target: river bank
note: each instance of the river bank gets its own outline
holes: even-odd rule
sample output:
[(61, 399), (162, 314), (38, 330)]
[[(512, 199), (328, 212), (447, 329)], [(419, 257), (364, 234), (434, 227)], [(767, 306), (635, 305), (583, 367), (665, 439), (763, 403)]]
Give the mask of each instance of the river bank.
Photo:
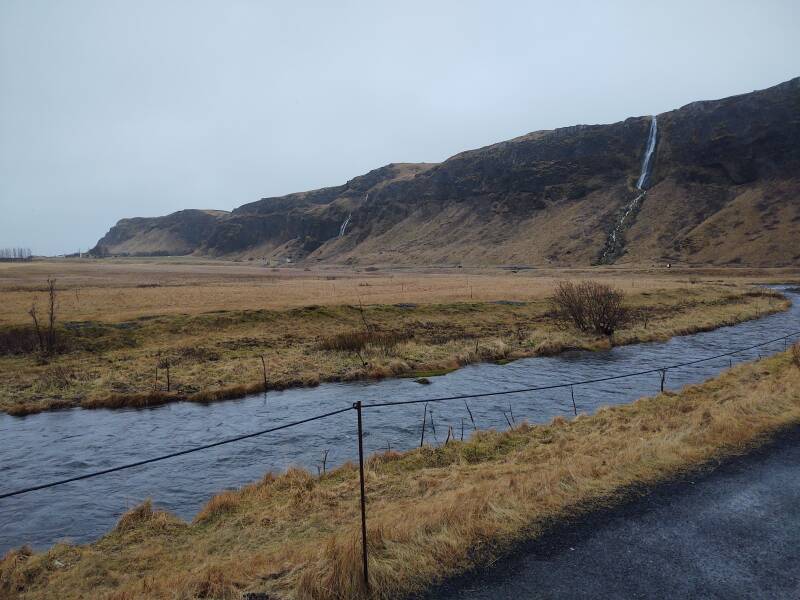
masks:
[[(169, 454), (258, 430), (279, 427), (333, 410), (349, 409), (356, 399), (367, 405), (391, 401), (413, 402), (380, 409), (369, 409), (365, 417), (364, 445), (366, 453), (409, 449), (420, 445), (420, 420), (426, 412), (425, 443), (439, 445), (449, 436), (468, 437), (473, 429), (506, 429), (508, 421), (546, 423), (559, 416), (570, 418), (574, 411), (591, 415), (604, 406), (624, 404), (660, 390), (662, 368), (691, 361), (686, 368), (669, 368), (664, 378), (665, 389), (675, 389), (719, 375), (725, 368), (785, 349), (787, 334), (797, 331), (800, 306), (797, 294), (786, 288), (778, 288), (793, 304), (788, 310), (738, 324), (654, 342), (616, 346), (607, 350), (573, 351), (509, 361), (475, 363), (430, 380), (432, 385), (421, 385), (408, 378), (390, 378), (379, 381), (323, 383), (313, 388), (294, 388), (217, 403), (173, 402), (144, 410), (128, 408), (115, 409), (47, 411), (21, 418), (0, 414), (0, 433), (4, 441), (0, 456), (4, 492), (76, 476), (143, 458)], [(308, 422), (252, 440), (85, 481), (5, 499), (0, 503), (0, 552), (27, 542), (39, 550), (65, 538), (85, 544), (103, 535), (123, 512), (146, 497), (153, 497), (159, 506), (191, 521), (210, 496), (261, 477), (267, 468), (278, 472), (298, 466), (314, 472), (339, 466), (355, 458), (353, 412), (349, 410), (320, 422)], [(423, 407), (420, 403), (435, 397), (480, 395), (484, 397)], [(606, 376), (637, 372), (643, 375), (585, 385), (563, 386), (566, 382), (602, 381)], [(501, 395), (495, 393), (533, 388), (547, 391)]]
[[(684, 287), (626, 289), (627, 301), (636, 318), (610, 338), (587, 335), (563, 326), (553, 316), (548, 299), (522, 301), (464, 302), (441, 304), (310, 306), (285, 310), (224, 311), (190, 315), (164, 315), (119, 322), (66, 322), (60, 333), (69, 350), (45, 359), (32, 352), (0, 355), (0, 411), (19, 416), (60, 408), (138, 408), (182, 401), (205, 403), (287, 388), (314, 386), (324, 382), (341, 382), (400, 377), (428, 377), (479, 362), (505, 361), (534, 356), (551, 355), (570, 349), (601, 350), (613, 346), (661, 340), (742, 322), (787, 309), (789, 303), (776, 292), (746, 286), (695, 284)], [(378, 341), (349, 350), (336, 345), (337, 337), (364, 330), (365, 324), (378, 333)]]
[[(443, 576), (488, 563), (513, 542), (538, 535), (548, 522), (620, 500), (631, 485), (652, 484), (726, 455), (742, 452), (784, 427), (800, 422), (800, 370), (788, 351), (773, 357), (738, 366), (710, 381), (568, 421), (559, 417), (543, 426), (520, 425), (506, 432), (477, 432), (470, 440), (400, 453), (388, 451), (371, 456), (367, 473), (371, 570), (376, 597), (393, 598), (420, 590)], [(243, 591), (262, 591), (281, 597), (338, 598), (362, 597), (358, 520), (357, 470), (349, 464), (318, 478), (298, 468), (213, 498), (190, 524), (144, 504), (122, 518), (115, 530), (93, 545), (79, 546), (60, 544), (45, 553), (32, 554), (26, 550), (8, 553), (0, 567), (2, 590), (12, 598), (77, 598), (83, 596), (126, 598), (238, 598)]]

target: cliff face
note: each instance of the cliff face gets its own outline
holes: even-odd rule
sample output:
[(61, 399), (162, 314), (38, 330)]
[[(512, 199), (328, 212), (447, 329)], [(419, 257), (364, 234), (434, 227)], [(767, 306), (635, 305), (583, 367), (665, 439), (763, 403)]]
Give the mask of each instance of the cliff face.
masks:
[(391, 164), (336, 187), (250, 202), (228, 214), (186, 211), (158, 219), (127, 219), (119, 222), (99, 243), (113, 253), (146, 248), (150, 251), (246, 256), (356, 264), (387, 263), (412, 264), (591, 264), (599, 261), (613, 231), (618, 231), (614, 252), (607, 260), (621, 262), (677, 261), (765, 265), (798, 263), (800, 252), (800, 78), (769, 89), (715, 101), (697, 102), (657, 116), (658, 134), (646, 194), (639, 199), (636, 187), (652, 118), (640, 117), (609, 125), (585, 125), (528, 134), (521, 137), (457, 155), (440, 164)]
[(224, 211), (187, 209), (163, 217), (122, 219), (100, 240), (91, 252), (96, 255), (133, 255), (137, 256), (180, 255), (191, 254), (212, 234), (217, 223), (229, 213)]
[(425, 164), (390, 164), (353, 179), (344, 185), (274, 198), (266, 198), (237, 208), (227, 218), (220, 221), (212, 233), (199, 247), (201, 251), (215, 255), (245, 252), (251, 254), (301, 259), (328, 241), (338, 238), (341, 226), (350, 214), (363, 205), (370, 193), (374, 194), (389, 183), (405, 180), (425, 171), (432, 166)]
[(800, 77), (771, 88), (718, 101), (696, 102), (658, 117), (662, 129), (653, 174), (653, 185), (636, 219), (627, 232), (626, 258), (638, 259), (661, 258), (701, 263), (768, 265), (798, 264), (800, 260), (800, 102)]

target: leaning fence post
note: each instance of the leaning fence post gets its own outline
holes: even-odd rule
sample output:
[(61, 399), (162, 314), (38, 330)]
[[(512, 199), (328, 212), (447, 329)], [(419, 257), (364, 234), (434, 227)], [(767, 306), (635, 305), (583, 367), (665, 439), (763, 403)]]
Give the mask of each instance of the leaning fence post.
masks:
[(265, 395), (266, 395), (268, 386), (267, 377), (267, 372), (266, 367), (265, 360), (263, 355), (260, 355), (260, 358), (262, 365), (263, 382), (264, 390)]
[(660, 392), (664, 392), (667, 369), (661, 369), (660, 374), (661, 372)]
[(420, 445), (421, 449), (424, 443), (424, 436), (427, 417), (427, 402), (424, 406), (424, 410), (422, 423), (422, 427)]
[(571, 397), (573, 406), (574, 414), (576, 417), (577, 415), (577, 411), (574, 394), (574, 390), (573, 386), (570, 386)]
[(362, 543), (363, 577), (366, 590), (369, 591), (368, 559), (367, 540), (366, 517), (365, 483), (364, 474), (363, 441), (362, 412), (362, 405), (360, 400), (353, 404), (353, 408), (357, 411), (358, 435), (359, 465), (360, 489)]
[(476, 430), (477, 429), (475, 423), (473, 416), (473, 415), (469, 406), (466, 401), (467, 400), (464, 400), (464, 404), (467, 410), (474, 430)]

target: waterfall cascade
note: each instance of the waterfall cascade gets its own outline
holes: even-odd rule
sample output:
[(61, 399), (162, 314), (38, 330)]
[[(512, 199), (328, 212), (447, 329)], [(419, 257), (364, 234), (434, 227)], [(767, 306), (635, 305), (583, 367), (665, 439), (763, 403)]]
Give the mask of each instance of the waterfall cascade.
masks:
[[(341, 224), (339, 233), (338, 238), (342, 238), (345, 234), (347, 228), (351, 221), (352, 213), (349, 213), (345, 221)], [(364, 203), (368, 202), (369, 196), (369, 192), (367, 192), (364, 199)]]
[(651, 123), (646, 151), (643, 159), (641, 172), (636, 185), (637, 189), (644, 190), (650, 173), (652, 158), (655, 148), (657, 136), (657, 117), (653, 115)]
[(344, 222), (341, 224), (339, 234), (339, 238), (343, 237), (346, 231), (346, 229), (349, 224), (351, 220), (352, 213), (350, 213)]
[(602, 252), (600, 262), (604, 263), (609, 262), (618, 255), (621, 249), (621, 235), (629, 219), (639, 207), (646, 194), (646, 188), (652, 168), (652, 161), (657, 140), (657, 116), (652, 116), (647, 144), (642, 163), (641, 172), (636, 184), (636, 189), (640, 191), (624, 208), (613, 229), (609, 234)]

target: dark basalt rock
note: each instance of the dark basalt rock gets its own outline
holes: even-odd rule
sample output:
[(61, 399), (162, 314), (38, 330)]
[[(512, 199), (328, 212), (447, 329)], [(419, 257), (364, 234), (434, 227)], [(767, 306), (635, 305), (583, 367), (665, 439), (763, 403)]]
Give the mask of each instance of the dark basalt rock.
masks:
[[(99, 241), (94, 253), (242, 255), (358, 263), (403, 261), (410, 251), (430, 263), (435, 256), (461, 265), (465, 252), (475, 260), (490, 254), (495, 262), (588, 264), (596, 260), (624, 204), (633, 198), (650, 125), (650, 117), (638, 117), (607, 125), (583, 125), (527, 134), (511, 140), (458, 154), (439, 164), (390, 164), (353, 179), (343, 185), (252, 202), (227, 213), (189, 210), (153, 219), (123, 219)], [(643, 217), (651, 219), (610, 254), (612, 260), (627, 254), (629, 242), (648, 252), (690, 257), (708, 245), (693, 230), (730, 205), (743, 186), (761, 186), (775, 215), (777, 205), (797, 204), (800, 173), (800, 82), (798, 78), (768, 89), (720, 100), (696, 102), (658, 116), (658, 141), (642, 210), (651, 216), (632, 215), (628, 229)], [(351, 219), (343, 237), (339, 231), (349, 215)], [(781, 254), (800, 256), (799, 246)], [(530, 240), (525, 255), (516, 247)], [(655, 222), (652, 203), (661, 203)], [(538, 218), (547, 228), (537, 231)], [(770, 182), (795, 182), (775, 187)], [(756, 243), (751, 231), (746, 243)]]

